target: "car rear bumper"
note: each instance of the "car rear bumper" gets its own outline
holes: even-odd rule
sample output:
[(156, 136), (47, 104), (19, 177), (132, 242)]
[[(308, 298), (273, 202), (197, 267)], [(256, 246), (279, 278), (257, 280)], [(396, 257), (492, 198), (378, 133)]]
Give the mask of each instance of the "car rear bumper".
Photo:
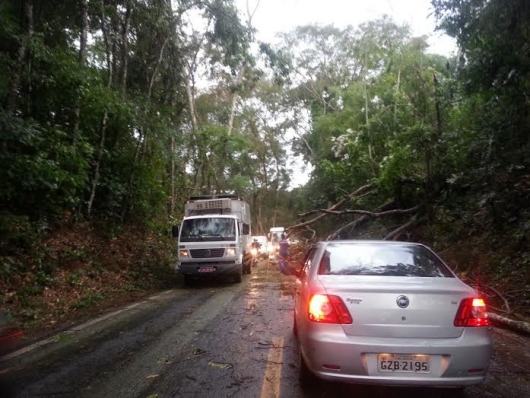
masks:
[[(340, 325), (316, 325), (324, 328), (315, 328), (309, 333), (300, 336), (302, 354), (310, 370), (320, 378), (332, 381), (393, 386), (463, 387), (483, 383), (488, 368), (491, 354), (491, 343), (487, 329), (466, 329), (460, 338), (448, 339), (430, 339), (353, 337), (345, 335)], [(384, 372), (378, 370), (377, 354), (413, 354), (430, 355), (430, 373)]]

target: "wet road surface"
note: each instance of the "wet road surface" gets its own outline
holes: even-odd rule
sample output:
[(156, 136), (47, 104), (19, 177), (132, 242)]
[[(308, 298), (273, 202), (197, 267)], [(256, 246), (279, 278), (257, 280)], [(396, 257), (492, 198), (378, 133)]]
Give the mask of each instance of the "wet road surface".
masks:
[[(309, 390), (303, 390), (298, 384), (298, 347), (292, 332), (292, 310), (291, 287), (293, 279), (280, 274), (273, 265), (262, 262), (239, 284), (212, 281), (200, 283), (192, 288), (177, 287), (52, 337), (37, 347), (33, 346), (3, 357), (0, 362), (0, 397), (261, 397), (398, 397), (454, 397), (457, 392), (449, 390), (365, 387), (321, 382)], [(530, 339), (504, 330), (493, 329), (494, 356), (486, 382), (481, 386), (469, 388), (460, 397), (530, 397)]]

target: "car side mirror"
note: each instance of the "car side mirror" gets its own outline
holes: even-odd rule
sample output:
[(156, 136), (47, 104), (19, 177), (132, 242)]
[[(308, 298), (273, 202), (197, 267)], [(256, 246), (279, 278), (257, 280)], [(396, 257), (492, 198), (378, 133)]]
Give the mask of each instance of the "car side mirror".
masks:
[(179, 227), (175, 225), (173, 226), (172, 227), (172, 237), (174, 238), (178, 238), (179, 232)]

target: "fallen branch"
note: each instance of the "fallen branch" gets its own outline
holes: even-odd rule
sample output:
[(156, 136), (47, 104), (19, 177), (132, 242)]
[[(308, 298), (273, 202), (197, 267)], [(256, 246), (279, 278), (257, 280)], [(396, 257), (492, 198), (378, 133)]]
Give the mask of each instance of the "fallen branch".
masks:
[(522, 321), (515, 321), (511, 319), (504, 317), (494, 313), (488, 313), (488, 318), (495, 323), (502, 325), (500, 326), (505, 326), (510, 329), (516, 331), (522, 332), (530, 335), (530, 323)]
[(339, 215), (350, 214), (357, 214), (369, 216), (374, 218), (391, 215), (398, 214), (408, 214), (417, 211), (419, 208), (419, 206), (415, 206), (415, 207), (407, 209), (400, 209), (390, 210), (382, 212), (372, 212), (364, 210), (346, 210), (338, 211), (326, 209), (320, 209), (314, 211), (321, 212), (327, 214)]
[(417, 218), (417, 214), (415, 214), (409, 221), (400, 227), (396, 229), (391, 232), (386, 236), (385, 236), (384, 240), (394, 240), (398, 238), (403, 232), (414, 224), (416, 223)]
[[(359, 188), (355, 191), (345, 197), (338, 202), (334, 205), (329, 208), (329, 210), (334, 210), (338, 208), (344, 204), (348, 200), (353, 198), (362, 193), (368, 189), (372, 187), (372, 184), (368, 184)], [(304, 217), (308, 215), (314, 214), (315, 212), (316, 211), (312, 210), (305, 213), (303, 213), (299, 214), (299, 217)]]
[[(488, 285), (482, 284), (479, 285), (478, 281), (471, 279), (472, 283), (478, 286), (480, 286), (478, 290), (483, 290), (479, 293), (484, 296), (492, 297), (492, 296), (496, 295), (503, 300), (505, 308), (502, 312), (509, 314), (513, 313), (512, 312), (510, 305), (508, 301), (503, 294), (501, 294), (499, 290)], [(485, 289), (491, 290), (494, 294), (495, 295), (488, 295), (487, 293), (483, 291)]]
[(504, 304), (506, 311), (508, 314), (512, 312), (508, 301), (498, 290), (490, 286), (488, 286), (482, 285), (483, 289), (485, 287), (489, 289), (498, 295), (504, 302)]
[[(353, 230), (359, 225), (368, 220), (371, 217), (364, 215), (351, 222), (346, 224), (329, 235), (326, 239), (331, 240), (335, 239), (341, 232), (347, 229)], [(389, 207), (394, 204), (394, 200), (390, 200), (385, 203), (376, 209), (377, 214), (378, 213), (383, 211)]]
[(327, 236), (326, 240), (332, 240), (336, 238), (343, 231), (351, 227), (352, 230), (362, 223), (369, 219), (370, 217), (366, 215), (364, 215), (349, 223), (338, 229), (329, 235)]
[(308, 227), (310, 226), (305, 226), (305, 229), (313, 233), (312, 234), (311, 238), (309, 238), (309, 240), (313, 240), (316, 235), (316, 231), (310, 228)]

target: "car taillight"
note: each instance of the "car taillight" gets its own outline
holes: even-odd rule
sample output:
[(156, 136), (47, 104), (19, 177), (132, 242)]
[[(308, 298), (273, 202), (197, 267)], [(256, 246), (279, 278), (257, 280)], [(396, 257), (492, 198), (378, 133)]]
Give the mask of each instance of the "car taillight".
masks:
[(311, 299), (309, 303), (308, 313), (308, 317), (310, 321), (322, 323), (329, 323), (352, 324), (352, 319), (350, 313), (340, 297), (332, 295), (315, 294)]
[(487, 316), (486, 306), (482, 298), (468, 298), (462, 300), (454, 320), (454, 325), (458, 327), (480, 327), (489, 325), (489, 320)]

